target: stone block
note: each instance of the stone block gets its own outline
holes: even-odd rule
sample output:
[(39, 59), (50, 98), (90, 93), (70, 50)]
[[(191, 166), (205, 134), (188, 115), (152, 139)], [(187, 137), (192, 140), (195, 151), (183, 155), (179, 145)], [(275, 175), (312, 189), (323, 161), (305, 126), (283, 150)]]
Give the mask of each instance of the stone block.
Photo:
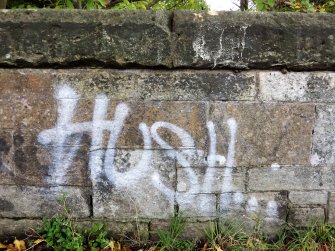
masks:
[(253, 168), (249, 170), (249, 176), (248, 189), (252, 191), (260, 191), (283, 190), (288, 190), (286, 191), (295, 190), (333, 190), (335, 187), (333, 180), (334, 180), (335, 176), (333, 168), (325, 167), (313, 167), (291, 166), (283, 166), (278, 169), (262, 168)]
[(141, 218), (167, 218), (174, 212), (174, 199), (176, 179), (176, 174), (174, 161), (165, 157), (166, 153), (163, 151), (155, 151), (149, 150), (146, 152), (153, 156), (143, 155), (143, 150), (118, 150), (115, 157), (114, 166), (110, 165), (105, 167), (101, 173), (98, 169), (93, 171), (97, 178), (92, 180), (94, 188), (93, 201), (93, 212), (95, 217), (101, 218), (101, 217), (114, 219), (140, 217)]
[[(179, 237), (180, 238), (186, 240), (194, 240), (192, 241), (203, 239), (205, 238), (205, 231), (211, 229), (216, 223), (212, 221), (196, 221), (186, 220), (184, 229)], [(158, 241), (159, 237), (158, 233), (161, 231), (168, 231), (168, 229), (170, 222), (166, 221), (158, 220), (152, 220), (150, 223), (150, 240), (154, 241)]]
[(232, 100), (255, 100), (256, 92), (256, 76), (255, 72), (242, 72), (236, 73), (229, 71), (198, 71), (196, 72), (183, 70), (183, 71), (168, 72), (146, 71), (142, 72), (141, 76), (138, 80), (138, 90), (140, 94), (140, 98), (144, 100), (183, 100), (192, 101), (196, 100), (200, 101), (211, 100), (215, 101)]
[(51, 101), (52, 96), (54, 91), (52, 85), (54, 77), (54, 70), (28, 69), (0, 69), (0, 95), (1, 99), (7, 100), (11, 103), (14, 100), (20, 100), (22, 103), (22, 108), (28, 109), (32, 109), (29, 103), (31, 99), (38, 100), (36, 99), (42, 100), (47, 99)]
[(45, 186), (54, 185), (86, 186), (90, 184), (89, 177), (89, 170), (88, 165), (89, 161), (88, 156), (88, 150), (85, 146), (69, 147), (70, 146), (60, 147), (51, 146), (49, 147), (25, 146), (21, 147), (15, 147), (14, 156), (13, 154), (16, 184), (25, 185)]
[(217, 204), (216, 199), (216, 195), (214, 194), (202, 194), (182, 193), (177, 193), (176, 198), (177, 203), (180, 211), (183, 213), (184, 217), (186, 217), (196, 219), (212, 219), (217, 217), (216, 204)]
[(201, 193), (211, 193), (234, 192), (243, 192), (245, 189), (245, 168), (211, 167), (194, 167), (190, 168), (177, 168), (177, 192), (187, 192), (195, 190)]
[(109, 221), (103, 220), (105, 221), (87, 220), (75, 221), (75, 225), (78, 230), (82, 231), (90, 229), (94, 224), (103, 224), (103, 230), (107, 232), (107, 237), (111, 237), (115, 240), (125, 240), (123, 241), (138, 243), (146, 241), (149, 239), (149, 227), (147, 222), (135, 221), (130, 221), (126, 222), (120, 221)]
[(3, 240), (7, 240), (12, 238), (15, 239), (22, 239), (27, 237), (27, 233), (30, 233), (32, 229), (36, 231), (41, 226), (42, 222), (41, 220), (35, 219), (34, 220), (24, 219), (14, 220), (16, 219), (0, 219), (0, 239)]
[(314, 129), (313, 134), (313, 142), (310, 161), (312, 165), (316, 166), (319, 165), (327, 165), (335, 163), (335, 153), (333, 150), (333, 146), (335, 139), (334, 127), (335, 115), (335, 105), (317, 105), (316, 110), (316, 120)]
[(202, 222), (188, 222), (186, 223), (184, 231), (182, 232), (180, 237), (183, 239), (194, 241), (198, 240), (202, 240), (206, 239), (206, 231), (213, 228), (215, 226), (216, 222), (210, 221), (206, 221)]
[(219, 195), (218, 202), (218, 206), (219, 216), (221, 220), (228, 220), (233, 219), (237, 217), (240, 217), (245, 214), (246, 195), (245, 193), (237, 192), (229, 192), (227, 193), (223, 193)]
[[(76, 93), (80, 95), (80, 98), (87, 100), (94, 100), (99, 95), (105, 95), (109, 100), (116, 101), (128, 101), (140, 100), (140, 96), (138, 90), (138, 80), (145, 71), (133, 70), (121, 70), (123, 71), (112, 69), (90, 69), (89, 71), (85, 69), (73, 69), (69, 70), (63, 69), (61, 70), (57, 70), (54, 78), (53, 85), (55, 90), (61, 86), (65, 85), (73, 89)], [(93, 113), (92, 107), (88, 110)], [(159, 74), (153, 73), (155, 76)]]
[[(274, 163), (285, 164), (309, 164), (311, 142), (314, 119), (314, 106), (310, 104), (280, 104), (276, 103), (230, 102), (226, 103), (220, 102), (215, 102), (210, 107), (210, 113), (209, 118), (216, 124), (217, 143), (218, 141), (217, 152), (228, 158), (230, 156), (231, 165), (238, 166), (249, 166), (270, 165)], [(229, 145), (231, 150), (229, 155)]]
[(256, 220), (260, 220), (266, 222), (275, 222), (282, 223), (286, 220), (288, 201), (287, 196), (287, 192), (283, 191), (279, 192), (274, 192), (252, 193), (248, 193), (245, 199), (246, 203), (245, 205), (246, 215), (250, 218)]
[(321, 224), (325, 222), (325, 209), (320, 207), (311, 208), (309, 207), (304, 207), (306, 208), (300, 207), (294, 207), (289, 209), (288, 222), (295, 226), (296, 227), (306, 227), (311, 226), (315, 224)]
[(172, 59), (170, 53), (171, 43), (170, 24), (171, 12), (143, 12), (121, 11), (110, 13), (98, 11), (89, 12), (79, 11), (70, 12), (64, 11), (57, 12), (49, 11), (38, 12), (29, 10), (25, 12), (12, 11), (2, 12), (2, 17), (0, 25), (2, 46), (0, 52), (0, 61), (2, 65), (28, 67), (44, 66), (48, 65), (71, 66), (85, 62), (86, 66), (99, 66), (103, 65), (114, 66), (136, 65), (147, 66), (161, 66), (170, 67)]
[(302, 191), (290, 191), (289, 194), (289, 200), (294, 206), (321, 205), (327, 205), (328, 197), (328, 192), (326, 191), (310, 191), (306, 192)]
[(331, 69), (334, 64), (334, 29), (333, 25), (334, 19), (330, 14), (316, 18), (312, 15), (302, 15), (298, 13), (260, 13), (252, 12), (248, 13), (230, 12), (191, 12), (181, 11), (174, 14), (174, 30), (176, 34), (174, 57), (174, 66), (178, 67), (217, 68), (225, 67), (242, 69), (251, 68), (267, 68), (284, 67), (290, 69)]
[(74, 187), (44, 187), (22, 186), (8, 186), (0, 185), (0, 217), (11, 218), (35, 218), (52, 217), (57, 213), (61, 213), (63, 209), (58, 200), (64, 195), (66, 196), (66, 204), (69, 209), (73, 217), (79, 218), (90, 217), (89, 200), (89, 195), (87, 190)]
[(152, 139), (152, 148), (170, 150), (170, 149), (195, 148), (203, 150), (206, 150), (207, 143), (206, 114), (207, 106), (205, 102), (182, 102), (184, 101), (169, 102), (151, 101), (153, 102), (135, 103), (126, 103), (130, 110), (129, 115), (125, 123), (117, 145), (121, 148), (134, 148), (143, 147), (143, 136), (139, 129), (140, 123), (145, 123), (150, 129)]
[(329, 223), (335, 224), (335, 192), (330, 192), (329, 195), (329, 209), (328, 207), (329, 215)]
[(260, 71), (259, 74), (260, 87), (260, 92), (259, 96), (261, 100), (268, 101), (290, 101), (309, 102), (313, 101), (320, 102), (333, 102), (335, 95), (335, 74), (331, 72), (293, 72), (283, 73), (276, 71)]

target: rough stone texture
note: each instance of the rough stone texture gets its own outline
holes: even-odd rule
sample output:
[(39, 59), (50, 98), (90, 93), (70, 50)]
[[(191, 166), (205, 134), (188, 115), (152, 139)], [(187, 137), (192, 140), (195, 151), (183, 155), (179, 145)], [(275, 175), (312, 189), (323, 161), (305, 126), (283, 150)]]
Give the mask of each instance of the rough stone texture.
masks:
[(277, 169), (261, 168), (253, 168), (249, 170), (248, 178), (249, 176), (248, 190), (255, 191), (288, 190), (286, 191), (299, 190), (335, 190), (334, 178), (335, 180), (335, 173), (333, 168), (329, 167), (310, 167), (294, 166), (292, 167), (288, 166), (284, 166)]
[(0, 51), (0, 64), (6, 66), (32, 67), (50, 65), (73, 66), (83, 64), (94, 65), (123, 66), (127, 65), (156, 66), (171, 67), (171, 38), (170, 27), (171, 12), (104, 11), (57, 11), (47, 10), (37, 11), (33, 10), (11, 11), (5, 10), (1, 12), (0, 27), (0, 43), (4, 45)]
[(288, 219), (288, 222), (297, 227), (304, 227), (311, 226), (315, 224), (321, 224), (325, 222), (325, 209), (323, 208), (318, 207), (314, 208), (308, 208), (310, 207), (304, 208), (299, 207), (297, 208), (290, 208)]
[[(181, 238), (189, 240), (199, 240), (205, 238), (205, 231), (210, 229), (213, 228), (216, 223), (217, 222), (209, 221), (202, 221), (198, 222), (186, 221), (186, 223), (185, 227), (180, 236), (180, 238)], [(152, 220), (150, 223), (150, 240), (154, 241), (158, 241), (159, 239), (158, 232), (161, 231), (166, 231), (168, 230), (169, 222), (160, 220)]]
[(328, 192), (324, 191), (311, 191), (305, 192), (297, 191), (293, 191), (289, 193), (289, 197), (290, 203), (291, 203), (295, 206), (312, 205), (327, 205), (328, 197)]
[(300, 164), (309, 164), (309, 160), (311, 143), (311, 137), (314, 120), (314, 106), (309, 104), (288, 104), (236, 102), (216, 102), (210, 106), (210, 113), (209, 117), (217, 127), (217, 141), (221, 143), (218, 146), (218, 152), (226, 154), (231, 137), (227, 124), (228, 118), (235, 118), (237, 126), (237, 131), (235, 147), (235, 159), (234, 164), (238, 166), (245, 166), (270, 165), (274, 163), (295, 165)]
[(329, 195), (329, 223), (331, 223), (335, 224), (335, 192), (330, 192)]
[(115, 166), (110, 168), (115, 168), (115, 174), (112, 178), (105, 174), (98, 180), (94, 181), (93, 202), (93, 211), (94, 217), (103, 218), (116, 218), (114, 219), (139, 217), (146, 218), (169, 218), (174, 213), (174, 198), (176, 178), (174, 161), (166, 157), (167, 153), (163, 151), (151, 151), (153, 156), (149, 163), (143, 163), (139, 166), (135, 166), (140, 160), (143, 155), (143, 151), (137, 150), (132, 151), (126, 150), (122, 150), (117, 152), (115, 159)]
[(333, 102), (335, 101), (335, 74), (332, 72), (292, 72), (284, 73), (272, 71), (259, 72), (260, 91), (259, 98), (265, 101), (283, 101), (304, 102), (308, 101)]
[(214, 194), (202, 194), (182, 193), (178, 193), (176, 196), (176, 200), (180, 210), (183, 212), (185, 217), (189, 217), (197, 219), (211, 219), (217, 217), (216, 206), (216, 195)]
[(56, 187), (42, 188), (30, 186), (8, 186), (0, 185), (0, 217), (9, 218), (33, 218), (52, 217), (57, 213), (62, 211), (62, 206), (58, 200), (66, 193), (66, 200), (68, 208), (70, 209), (74, 217), (81, 218), (90, 216), (90, 211), (88, 203), (89, 200), (87, 191), (73, 187)]
[(311, 156), (311, 160), (310, 161), (312, 165), (317, 166), (317, 165), (334, 164), (335, 162), (335, 153), (333, 150), (333, 144), (335, 141), (334, 125), (335, 117), (335, 106), (331, 104), (327, 105), (317, 105), (316, 110), (317, 115), (315, 125), (313, 136), (313, 144)]
[(240, 72), (236, 73), (228, 71), (196, 71), (198, 72), (182, 70), (184, 71), (164, 72), (142, 72), (141, 76), (138, 80), (138, 92), (141, 99), (148, 100), (212, 100), (216, 101), (231, 100), (255, 100), (256, 94), (256, 76), (255, 72)]
[(136, 100), (141, 101), (145, 100), (174, 101), (185, 101), (226, 100), (254, 100), (256, 96), (256, 72), (209, 71), (205, 70), (196, 72), (183, 70), (177, 71), (147, 70), (131, 70), (95, 69), (85, 70), (75, 69), (63, 70), (51, 71), (54, 76), (54, 85), (61, 84), (67, 84), (79, 92), (84, 99), (94, 99), (97, 94), (104, 93), (110, 100), (119, 101)]
[(75, 221), (75, 225), (79, 230), (84, 231), (91, 228), (95, 224), (99, 224), (103, 223), (103, 230), (107, 232), (107, 236), (111, 237), (115, 240), (121, 240), (138, 242), (145, 241), (149, 240), (149, 223), (140, 221), (139, 220), (123, 222), (124, 221), (110, 221), (104, 220), (103, 222), (98, 220), (98, 221), (90, 219), (92, 220), (85, 220)]
[(335, 19), (333, 15), (319, 15), (284, 13), (262, 13), (252, 12), (248, 13), (230, 12), (190, 12), (183, 11), (174, 13), (173, 24), (176, 40), (174, 62), (174, 66), (181, 67), (193, 67), (206, 68), (210, 67), (253, 68), (264, 68), (283, 67), (291, 69), (332, 69), (334, 65), (335, 41), (333, 24)]
[(0, 236), (1, 240), (7, 240), (11, 238), (15, 238), (19, 239), (27, 237), (26, 233), (29, 234), (29, 229), (32, 229), (37, 230), (41, 225), (42, 221), (34, 219), (34, 220), (21, 219), (17, 220), (13, 219), (1, 219), (0, 222)]
[[(177, 168), (177, 192), (185, 192), (190, 191), (193, 189), (199, 189), (199, 192), (204, 193), (220, 193), (224, 191), (227, 192), (243, 192), (245, 188), (245, 168), (235, 168), (231, 170), (227, 170), (228, 168), (209, 167), (197, 168)], [(230, 184), (230, 186), (226, 188), (225, 184)], [(191, 178), (195, 174), (195, 179)]]

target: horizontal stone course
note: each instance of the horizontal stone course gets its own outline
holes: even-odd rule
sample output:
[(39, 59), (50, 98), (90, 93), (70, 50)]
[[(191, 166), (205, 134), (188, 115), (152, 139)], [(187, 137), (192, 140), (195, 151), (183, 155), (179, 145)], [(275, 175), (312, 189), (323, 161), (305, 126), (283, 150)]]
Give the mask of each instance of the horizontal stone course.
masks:
[(89, 200), (89, 194), (87, 190), (74, 187), (47, 187), (19, 186), (10, 186), (0, 185), (0, 217), (5, 218), (36, 218), (51, 217), (58, 213), (64, 213), (64, 206), (60, 200), (64, 195), (66, 199), (65, 202), (73, 217), (80, 218), (90, 217)]
[(332, 69), (335, 63), (334, 58), (334, 17), (330, 14), (319, 15), (298, 13), (257, 13), (182, 11), (171, 12), (167, 11), (93, 11), (87, 12), (80, 10), (66, 11), (38, 10), (2, 10), (0, 22), (0, 41), (2, 45), (0, 52), (0, 65), (7, 67), (34, 67), (57, 66), (65, 67), (82, 66), (127, 67), (204, 68), (211, 69), (215, 67), (222, 68), (244, 69), (255, 68), (261, 69), (278, 68), (285, 68), (297, 70), (316, 69)]
[(283, 166), (279, 168), (273, 169), (267, 167), (259, 168), (254, 168), (250, 169), (248, 174), (249, 180), (247, 189), (251, 191), (272, 191), (285, 190), (289, 191), (294, 190), (308, 191), (313, 190), (335, 190), (334, 178), (335, 180), (333, 167), (320, 167), (288, 166)]
[(3, 10), (1, 14), (0, 25), (0, 41), (2, 45), (0, 52), (0, 65), (22, 67), (35, 67), (49, 65), (71, 66), (84, 64), (89, 65), (106, 65), (119, 67), (132, 64), (152, 67), (157, 66), (171, 67), (172, 58), (170, 53), (171, 43), (170, 22), (171, 12), (165, 12), (103, 11), (54, 11), (50, 10), (32, 11), (27, 10), (17, 11)]

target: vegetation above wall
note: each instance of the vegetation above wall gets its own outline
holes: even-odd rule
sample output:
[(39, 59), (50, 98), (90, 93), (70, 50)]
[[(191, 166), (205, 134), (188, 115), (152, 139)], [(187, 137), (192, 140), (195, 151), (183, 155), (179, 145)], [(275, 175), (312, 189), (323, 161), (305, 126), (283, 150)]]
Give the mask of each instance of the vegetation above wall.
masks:
[[(8, 0), (7, 5), (7, 8), (44, 8), (67, 9), (110, 9), (155, 10), (209, 10), (205, 0), (26, 0)], [(254, 5), (254, 9), (258, 11), (296, 12), (324, 12), (335, 13), (335, 0), (251, 0), (240, 0), (240, 10), (247, 10), (249, 5)], [(7, 0), (0, 0), (0, 7), (2, 2), (6, 2)]]
[(9, 0), (7, 7), (10, 8), (44, 8), (67, 9), (110, 9), (151, 10), (181, 10), (185, 9), (194, 10), (206, 10), (209, 8), (204, 0), (27, 0)]
[(333, 0), (253, 0), (254, 4), (256, 5), (256, 9), (259, 11), (268, 11), (289, 12), (325, 12), (334, 13), (335, 11), (335, 1)]

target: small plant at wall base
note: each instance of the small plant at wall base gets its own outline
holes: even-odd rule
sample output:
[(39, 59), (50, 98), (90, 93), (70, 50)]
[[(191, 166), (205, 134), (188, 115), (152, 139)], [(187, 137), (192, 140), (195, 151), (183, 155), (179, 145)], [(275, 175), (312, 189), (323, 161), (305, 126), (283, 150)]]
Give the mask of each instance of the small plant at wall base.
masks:
[(171, 218), (168, 228), (166, 231), (158, 231), (159, 239), (158, 245), (160, 248), (160, 250), (173, 251), (181, 251), (194, 250), (195, 248), (195, 244), (190, 241), (186, 240), (183, 240), (180, 236), (184, 229), (186, 225), (186, 220), (182, 217), (182, 213), (178, 212), (175, 216)]

